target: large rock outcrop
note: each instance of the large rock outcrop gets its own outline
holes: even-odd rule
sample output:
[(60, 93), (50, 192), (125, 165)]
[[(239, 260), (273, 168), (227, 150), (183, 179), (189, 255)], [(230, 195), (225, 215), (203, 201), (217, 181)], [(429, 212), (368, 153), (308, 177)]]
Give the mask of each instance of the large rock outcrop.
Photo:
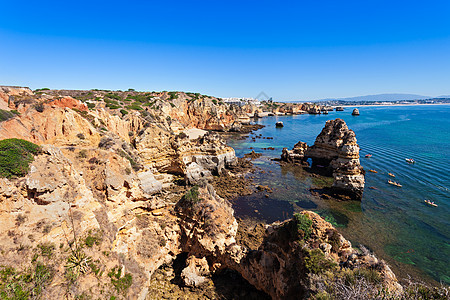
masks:
[(216, 134), (211, 133), (207, 133), (195, 139), (191, 139), (184, 133), (175, 136), (168, 131), (153, 125), (146, 128), (144, 133), (136, 139), (136, 143), (137, 149), (143, 159), (145, 164), (161, 172), (185, 176), (189, 183), (194, 184), (213, 175), (217, 175), (221, 173), (224, 168), (234, 166), (237, 161), (235, 154), (234, 149), (226, 145), (223, 139)]
[(317, 137), (313, 146), (309, 147), (305, 143), (301, 142), (297, 143), (291, 151), (284, 147), (281, 158), (283, 161), (290, 162), (305, 163), (308, 158), (312, 158), (312, 167), (320, 166), (329, 173), (328, 174), (333, 176), (334, 180), (332, 187), (332, 192), (338, 195), (344, 195), (357, 200), (361, 200), (364, 188), (365, 180), (364, 176), (365, 172), (360, 164), (359, 155), (359, 148), (354, 131), (350, 130), (342, 119), (328, 120), (321, 132)]

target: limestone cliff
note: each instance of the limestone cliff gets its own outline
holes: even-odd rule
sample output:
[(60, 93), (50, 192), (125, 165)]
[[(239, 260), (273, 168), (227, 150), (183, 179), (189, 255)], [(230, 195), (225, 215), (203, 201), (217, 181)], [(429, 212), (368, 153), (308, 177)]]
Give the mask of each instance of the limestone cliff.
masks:
[(312, 158), (312, 167), (320, 166), (335, 178), (332, 186), (332, 191), (338, 195), (345, 195), (355, 199), (361, 200), (364, 188), (365, 181), (364, 176), (365, 172), (360, 164), (359, 157), (359, 148), (356, 138), (355, 133), (347, 127), (346, 123), (342, 119), (328, 120), (321, 132), (317, 137), (313, 146), (309, 147), (305, 143), (301, 142), (297, 143), (291, 151), (284, 147), (281, 158), (285, 162), (295, 162), (304, 164), (308, 158)]
[[(10, 287), (19, 285), (31, 297), (49, 299), (94, 297), (124, 299), (147, 299), (150, 280), (157, 269), (185, 257), (180, 276), (186, 286), (200, 286), (206, 283), (215, 272), (226, 269), (236, 270), (249, 282), (275, 299), (286, 299), (314, 293), (308, 282), (315, 271), (311, 259), (319, 257), (328, 270), (337, 272), (334, 264), (338, 263), (347, 269), (377, 268), (388, 288), (397, 289), (395, 275), (373, 256), (360, 254), (326, 222), (314, 213), (305, 212), (308, 226), (299, 230), (299, 217), (267, 226), (261, 246), (252, 250), (236, 242), (238, 226), (231, 204), (219, 196), (207, 181), (213, 175), (217, 175), (237, 164), (234, 150), (215, 134), (201, 131), (194, 136), (185, 130), (193, 127), (218, 130), (230, 130), (238, 125), (241, 110), (219, 103), (220, 99), (189, 93), (151, 93), (96, 91), (56, 91), (2, 88), (0, 94), (2, 104), (7, 110), (16, 109), (19, 115), (0, 123), (0, 138), (22, 138), (41, 145), (41, 150), (29, 167), (27, 175), (21, 178), (0, 178), (0, 265), (14, 285), (6, 284), (7, 293), (13, 293)], [(311, 152), (304, 143), (298, 143), (292, 153), (286, 151), (286, 157), (298, 161), (316, 153), (326, 159), (335, 172), (336, 188), (358, 170), (358, 148), (353, 132), (336, 120), (336, 124), (327, 125)]]

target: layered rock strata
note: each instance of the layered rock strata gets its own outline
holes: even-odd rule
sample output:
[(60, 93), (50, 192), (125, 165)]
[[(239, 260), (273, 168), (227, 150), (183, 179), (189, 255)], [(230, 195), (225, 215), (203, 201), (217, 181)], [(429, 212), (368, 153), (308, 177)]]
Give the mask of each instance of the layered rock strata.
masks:
[(365, 181), (364, 176), (365, 172), (360, 164), (359, 157), (359, 148), (356, 138), (355, 133), (347, 127), (346, 123), (342, 119), (328, 120), (321, 132), (317, 137), (313, 146), (309, 147), (305, 143), (301, 142), (297, 143), (291, 151), (284, 147), (281, 157), (282, 161), (291, 162), (305, 163), (308, 158), (311, 158), (313, 167), (319, 166), (328, 172), (334, 179), (332, 190), (335, 194), (348, 196), (352, 199), (361, 200), (364, 188)]

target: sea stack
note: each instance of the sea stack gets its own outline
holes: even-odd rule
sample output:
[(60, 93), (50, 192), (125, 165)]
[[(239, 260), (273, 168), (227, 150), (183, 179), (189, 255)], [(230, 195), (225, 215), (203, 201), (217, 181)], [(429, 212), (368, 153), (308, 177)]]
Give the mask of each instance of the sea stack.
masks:
[(359, 116), (360, 114), (358, 109), (356, 108), (355, 108), (352, 113), (353, 116)]
[(348, 196), (352, 199), (361, 200), (364, 188), (365, 181), (363, 168), (360, 164), (359, 155), (359, 148), (354, 131), (350, 130), (342, 119), (328, 120), (321, 132), (317, 137), (314, 145), (307, 150), (306, 156), (312, 158), (313, 165), (321, 164), (328, 167), (331, 172), (334, 179), (332, 187), (333, 192), (339, 195), (344, 195)]
[(284, 127), (284, 126), (283, 122), (279, 121), (281, 122), (276, 122), (276, 127), (278, 128), (280, 128)]
[(303, 142), (298, 142), (291, 151), (284, 147), (280, 160), (287, 162), (305, 164), (308, 158), (312, 158), (312, 166), (322, 166), (325, 171), (334, 178), (331, 190), (333, 194), (343, 199), (361, 200), (364, 188), (365, 180), (364, 176), (365, 172), (360, 164), (359, 155), (359, 148), (356, 138), (355, 133), (347, 127), (346, 123), (342, 119), (328, 120), (321, 132), (317, 137), (313, 146), (309, 147)]

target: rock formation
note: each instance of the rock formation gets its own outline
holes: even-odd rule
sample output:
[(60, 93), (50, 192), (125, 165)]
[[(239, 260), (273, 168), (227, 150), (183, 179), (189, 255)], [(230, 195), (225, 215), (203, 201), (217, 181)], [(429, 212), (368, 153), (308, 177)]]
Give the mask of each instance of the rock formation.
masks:
[(287, 148), (283, 148), (282, 151), (281, 160), (286, 162), (293, 163), (297, 163), (304, 164), (306, 163), (306, 159), (305, 155), (308, 148), (307, 144), (303, 142), (299, 141), (296, 145), (295, 143), (293, 150), (288, 150)]
[[(388, 288), (397, 289), (395, 275), (373, 256), (360, 254), (328, 223), (314, 213), (304, 212), (309, 221), (308, 236), (298, 230), (299, 218), (268, 226), (260, 247), (251, 250), (236, 242), (238, 224), (230, 203), (216, 194), (214, 188), (205, 181), (210, 177), (236, 165), (235, 151), (214, 133), (186, 134), (186, 129), (195, 128), (225, 130), (237, 124), (238, 110), (219, 103), (215, 104), (212, 98), (195, 94), (92, 91), (41, 91), (34, 93), (28, 89), (1, 87), (0, 102), (4, 110), (17, 109), (20, 114), (0, 123), (0, 138), (21, 138), (41, 145), (41, 150), (30, 164), (28, 174), (21, 178), (0, 178), (0, 268), (10, 267), (11, 280), (18, 280), (30, 272), (47, 272), (28, 276), (32, 282), (21, 282), (23, 288), (34, 296), (38, 287), (43, 299), (82, 298), (87, 294), (103, 298), (146, 299), (150, 280), (157, 269), (182, 257), (186, 258), (180, 276), (185, 285), (194, 287), (207, 283), (211, 275), (223, 269), (234, 269), (249, 282), (275, 299), (287, 299), (312, 293), (307, 283), (313, 271), (306, 263), (315, 252), (333, 272), (333, 262), (351, 268), (378, 268)], [(286, 160), (300, 162), (310, 155), (328, 161), (335, 174), (337, 189), (355, 187), (359, 179), (358, 147), (354, 135), (339, 119), (327, 124), (310, 152), (305, 143), (298, 142), (292, 151), (283, 151)], [(129, 107), (122, 103), (136, 100), (150, 110), (120, 112), (116, 106)], [(199, 185), (189, 187), (178, 185), (178, 181)]]
[(361, 200), (364, 188), (365, 181), (364, 176), (365, 172), (360, 164), (359, 157), (359, 147), (357, 143), (355, 133), (347, 127), (346, 123), (342, 119), (328, 120), (321, 132), (317, 137), (313, 146), (309, 147), (305, 143), (300, 142), (295, 145), (293, 150), (283, 149), (281, 158), (283, 161), (305, 163), (307, 158), (311, 158), (313, 167), (318, 165), (323, 166), (334, 179), (332, 190), (335, 194), (348, 196), (352, 199)]
[(356, 108), (352, 111), (352, 115), (355, 116), (359, 116), (360, 114), (359, 110)]

